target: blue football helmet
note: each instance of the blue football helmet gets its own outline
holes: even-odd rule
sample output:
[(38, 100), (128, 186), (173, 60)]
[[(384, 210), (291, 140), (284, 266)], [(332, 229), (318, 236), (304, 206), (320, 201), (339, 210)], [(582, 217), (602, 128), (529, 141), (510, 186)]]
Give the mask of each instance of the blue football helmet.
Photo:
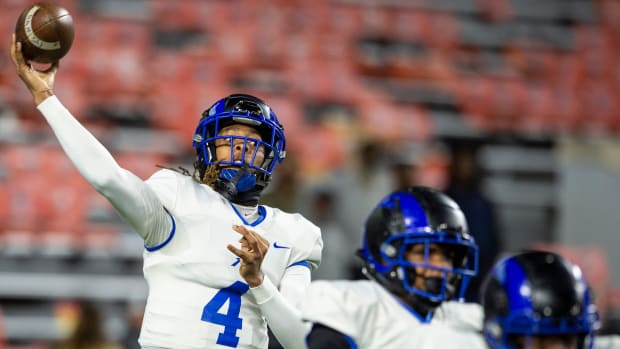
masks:
[(538, 251), (526, 251), (504, 258), (496, 263), (483, 284), (481, 291), (485, 317), (484, 326), (484, 334), (490, 347), (496, 349), (520, 348), (518, 340), (526, 340), (532, 336), (552, 336), (577, 335), (579, 342), (579, 348), (593, 348), (593, 332), (599, 328), (600, 322), (596, 308), (591, 299), (589, 288), (585, 281), (579, 268), (555, 253)]
[[(365, 224), (363, 246), (359, 253), (364, 262), (364, 273), (381, 284), (394, 294), (406, 299), (417, 310), (421, 309), (415, 305), (425, 304), (420, 315), (420, 321), (430, 321), (432, 317), (432, 310), (445, 300), (463, 298), (470, 279), (478, 273), (478, 248), (473, 237), (469, 235), (466, 219), (460, 208), (451, 198), (437, 190), (425, 187), (412, 187), (391, 193), (380, 202), (370, 214)], [(442, 276), (432, 285), (427, 284), (425, 289), (415, 288), (416, 267), (439, 270)], [(452, 262), (452, 268), (445, 268), (432, 265), (429, 260), (430, 244), (442, 245), (445, 254)], [(424, 244), (424, 262), (414, 263), (405, 258), (405, 254), (412, 245)]]
[[(275, 114), (267, 104), (259, 98), (245, 94), (232, 94), (215, 102), (211, 107), (204, 111), (196, 129), (193, 139), (193, 146), (197, 151), (196, 166), (202, 179), (207, 167), (217, 163), (222, 167), (249, 170), (256, 179), (256, 184), (262, 189), (269, 183), (272, 172), (276, 164), (282, 162), (286, 155), (285, 146), (285, 138), (283, 128)], [(258, 131), (262, 139), (255, 139), (239, 136), (219, 136), (221, 129), (235, 123), (249, 125)], [(231, 161), (217, 161), (214, 142), (219, 139), (227, 140), (230, 145)], [(235, 144), (234, 140), (241, 140), (243, 144), (241, 160), (235, 161), (233, 157)], [(263, 148), (265, 155), (264, 161), (260, 164), (255, 164), (253, 160), (259, 148)], [(250, 151), (254, 149), (250, 163), (246, 163), (246, 151)], [(235, 177), (234, 173), (225, 173), (223, 177)]]

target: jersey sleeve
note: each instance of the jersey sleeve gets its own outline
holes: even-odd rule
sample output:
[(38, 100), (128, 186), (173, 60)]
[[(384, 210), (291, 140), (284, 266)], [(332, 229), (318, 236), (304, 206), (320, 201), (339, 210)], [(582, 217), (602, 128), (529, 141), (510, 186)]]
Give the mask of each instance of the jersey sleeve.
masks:
[(107, 199), (122, 218), (136, 230), (145, 241), (147, 245), (168, 234), (172, 226), (172, 220), (154, 191), (141, 179), (119, 165), (108, 151), (90, 132), (80, 124), (55, 96), (48, 98), (37, 106), (47, 121), (64, 151), (79, 172), (93, 188)]
[(320, 228), (299, 214), (295, 214), (290, 218), (294, 221), (289, 226), (299, 229), (295, 237), (294, 246), (291, 256), (289, 267), (300, 265), (308, 267), (310, 270), (314, 270), (318, 268), (321, 262), (323, 242)]
[(305, 348), (304, 339), (310, 328), (309, 324), (303, 322), (301, 316), (298, 306), (301, 301), (307, 287), (310, 283), (310, 270), (307, 268), (289, 268), (285, 273), (280, 285), (279, 290), (266, 275), (263, 282), (259, 287), (249, 289), (273, 333), (281, 344), (286, 348)]
[(438, 320), (436, 321), (441, 322), (452, 328), (462, 330), (477, 332), (482, 331), (483, 323), (483, 311), (481, 305), (474, 303), (469, 303), (453, 301), (449, 301), (447, 302), (443, 302), (439, 309), (436, 311), (436, 315), (433, 321)]
[(367, 312), (369, 308), (365, 302), (361, 302), (359, 295), (348, 287), (349, 282), (341, 281), (329, 281), (319, 280), (311, 283), (306, 293), (304, 300), (301, 305), (301, 315), (303, 320), (309, 322), (316, 324), (320, 324), (340, 332), (349, 337), (356, 338), (360, 337), (360, 330), (359, 321), (368, 317)]
[(146, 181), (149, 187), (154, 191), (165, 208), (171, 211), (176, 211), (177, 200), (179, 191), (179, 184), (177, 180), (177, 175), (174, 171), (163, 169), (156, 172), (149, 178)]
[(594, 348), (597, 349), (607, 349), (620, 348), (620, 335), (599, 335), (594, 338)]

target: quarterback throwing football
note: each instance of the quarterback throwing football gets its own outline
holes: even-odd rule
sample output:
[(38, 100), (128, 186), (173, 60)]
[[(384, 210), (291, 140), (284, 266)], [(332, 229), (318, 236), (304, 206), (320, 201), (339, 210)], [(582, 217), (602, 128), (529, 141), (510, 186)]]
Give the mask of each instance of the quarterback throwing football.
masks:
[(119, 214), (144, 240), (144, 276), (150, 288), (139, 342), (143, 348), (268, 348), (267, 323), (285, 348), (304, 347), (303, 338), (307, 330), (296, 307), (310, 281), (310, 271), (320, 263), (322, 244), (320, 229), (301, 216), (258, 204), (262, 192), (269, 182), (275, 165), (285, 158), (285, 139), (282, 127), (273, 111), (260, 99), (247, 95), (231, 95), (216, 102), (204, 112), (193, 137), (193, 145), (197, 152), (194, 172), (162, 169), (145, 181), (120, 166), (102, 144), (74, 118), (53, 93), (53, 83), (58, 67), (56, 62), (48, 71), (35, 71), (23, 58), (20, 45), (13, 36), (11, 55), (18, 74), (32, 94), (36, 105), (51, 127), (64, 151), (84, 178), (109, 201)]

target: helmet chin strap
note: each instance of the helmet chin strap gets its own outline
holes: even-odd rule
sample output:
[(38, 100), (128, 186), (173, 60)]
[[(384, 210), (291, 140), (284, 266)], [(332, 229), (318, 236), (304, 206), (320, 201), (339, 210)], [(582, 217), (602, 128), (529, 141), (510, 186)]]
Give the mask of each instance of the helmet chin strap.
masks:
[[(444, 283), (444, 279), (440, 277), (426, 277), (424, 281), (426, 291), (435, 294), (439, 294), (441, 291)], [(456, 287), (446, 280), (445, 283), (445, 296), (446, 300), (454, 298), (456, 291)], [(419, 274), (418, 277), (422, 277)]]
[[(437, 277), (428, 277), (424, 278), (424, 283), (425, 291), (434, 294), (438, 294), (441, 292), (443, 283), (443, 278)], [(418, 277), (422, 277), (424, 276), (418, 275), (416, 276)]]
[[(435, 309), (440, 306), (441, 302), (435, 301), (418, 294), (409, 293), (402, 298), (423, 318), (426, 318), (428, 322), (431, 320)], [(414, 278), (424, 278), (424, 283), (425, 291), (429, 293), (436, 294), (440, 294), (444, 282), (442, 277), (424, 277), (423, 275), (413, 272)], [(446, 293), (447, 295), (454, 291), (454, 287), (450, 285), (446, 281)], [(416, 279), (410, 279), (411, 282)]]
[(256, 176), (254, 173), (250, 173), (248, 164), (244, 162), (243, 166), (238, 169), (224, 168), (220, 173), (219, 177), (214, 184), (214, 190), (232, 202), (240, 205), (249, 206), (254, 206), (258, 204), (258, 200), (263, 189), (264, 188), (256, 184)]

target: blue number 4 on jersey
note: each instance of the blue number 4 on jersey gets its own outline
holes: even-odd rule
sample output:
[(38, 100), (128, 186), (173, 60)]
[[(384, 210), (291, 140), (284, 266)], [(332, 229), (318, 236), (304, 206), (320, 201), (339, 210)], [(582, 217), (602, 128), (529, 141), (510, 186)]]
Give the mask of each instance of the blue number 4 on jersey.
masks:
[[(241, 298), (249, 289), (248, 285), (239, 281), (237, 281), (229, 286), (218, 291), (211, 300), (207, 303), (203, 309), (201, 320), (219, 325), (224, 326), (224, 331), (218, 335), (217, 344), (235, 348), (238, 344), (239, 338), (236, 334), (237, 330), (241, 329), (243, 320), (239, 316), (241, 305)], [(229, 303), (227, 313), (220, 313), (219, 311), (225, 304), (227, 300)]]

